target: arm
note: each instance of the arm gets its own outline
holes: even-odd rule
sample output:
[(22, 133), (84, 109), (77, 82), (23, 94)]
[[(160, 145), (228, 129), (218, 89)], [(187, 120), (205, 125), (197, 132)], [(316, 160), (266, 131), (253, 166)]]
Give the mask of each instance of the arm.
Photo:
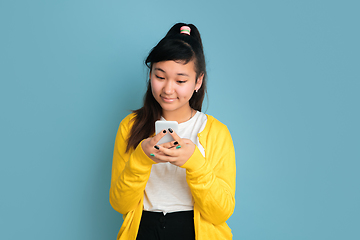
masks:
[[(236, 174), (235, 157), (235, 153), (231, 136), (226, 126), (221, 124), (220, 126), (210, 129), (206, 137), (204, 136), (206, 144), (201, 144), (205, 147), (206, 157), (205, 159), (196, 146), (194, 153), (182, 167), (187, 170), (187, 181), (192, 193), (195, 202), (195, 206), (199, 209), (201, 216), (208, 221), (215, 225), (223, 223), (230, 217), (234, 210), (235, 204), (235, 178)], [(200, 142), (203, 138), (200, 135)]]
[[(236, 173), (235, 158), (235, 153), (231, 136), (226, 126), (212, 117), (208, 121), (204, 131), (198, 135), (200, 142), (205, 149), (206, 157), (204, 158), (197, 146), (188, 139), (182, 139), (174, 132), (169, 132), (176, 141), (158, 146), (158, 150), (155, 154), (158, 161), (168, 162), (186, 169), (187, 174), (186, 178), (195, 202), (194, 206), (199, 210), (201, 215), (209, 222), (215, 225), (224, 223), (232, 214), (235, 206), (235, 177)], [(180, 145), (175, 145), (175, 142)]]
[(127, 116), (121, 123), (118, 130), (115, 142), (113, 158), (110, 193), (110, 203), (115, 210), (123, 214), (125, 214), (136, 208), (144, 194), (144, 190), (151, 171), (151, 167), (155, 162), (145, 155), (140, 143), (135, 150), (131, 148), (129, 152), (125, 153), (127, 142), (127, 138), (130, 131), (130, 121), (131, 117)]

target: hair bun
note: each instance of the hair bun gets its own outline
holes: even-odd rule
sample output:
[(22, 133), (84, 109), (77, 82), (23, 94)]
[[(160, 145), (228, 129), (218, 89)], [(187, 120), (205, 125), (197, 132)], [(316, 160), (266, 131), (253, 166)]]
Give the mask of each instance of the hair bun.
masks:
[(180, 29), (180, 33), (190, 35), (191, 29), (189, 26), (182, 26)]

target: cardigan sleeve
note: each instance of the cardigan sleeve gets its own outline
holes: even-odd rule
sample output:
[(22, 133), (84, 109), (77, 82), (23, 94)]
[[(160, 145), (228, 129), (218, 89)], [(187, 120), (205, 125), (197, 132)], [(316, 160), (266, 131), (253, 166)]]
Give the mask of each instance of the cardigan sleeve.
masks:
[(231, 136), (226, 126), (216, 120), (216, 124), (212, 124), (205, 137), (200, 135), (200, 141), (205, 149), (206, 155), (204, 158), (196, 146), (194, 153), (182, 167), (186, 169), (187, 173), (187, 181), (192, 193), (194, 200), (194, 208), (197, 208), (203, 218), (214, 225), (218, 225), (224, 223), (233, 213), (235, 205), (235, 189), (236, 175), (235, 152)]
[(127, 140), (130, 129), (130, 122), (133, 115), (130, 115), (121, 122), (116, 136), (113, 157), (110, 193), (110, 203), (115, 210), (123, 214), (127, 214), (129, 211), (134, 210), (141, 200), (144, 194), (144, 190), (151, 171), (152, 164), (155, 164), (143, 151), (141, 147), (141, 142), (135, 149), (131, 149), (126, 153)]

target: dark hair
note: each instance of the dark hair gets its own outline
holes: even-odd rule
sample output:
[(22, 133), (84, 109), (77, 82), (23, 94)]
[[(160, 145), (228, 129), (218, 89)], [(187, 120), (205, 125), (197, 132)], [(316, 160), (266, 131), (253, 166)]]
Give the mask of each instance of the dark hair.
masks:
[[(177, 23), (170, 29), (166, 35), (150, 52), (145, 61), (145, 63), (151, 73), (153, 64), (158, 62), (171, 60), (184, 62), (185, 64), (193, 60), (194, 61), (196, 76), (196, 81), (203, 74), (203, 80), (201, 88), (196, 92), (193, 95), (189, 101), (190, 107), (201, 112), (202, 105), (206, 92), (206, 66), (201, 37), (199, 31), (193, 24)], [(134, 149), (144, 139), (150, 137), (155, 131), (155, 121), (160, 119), (162, 113), (162, 109), (160, 105), (154, 98), (152, 93), (150, 81), (148, 81), (147, 91), (144, 97), (144, 103), (143, 107), (137, 110), (133, 111), (135, 114), (134, 122), (130, 132), (130, 134), (126, 151), (133, 147)], [(189, 26), (191, 30), (191, 35), (179, 33), (182, 26)]]

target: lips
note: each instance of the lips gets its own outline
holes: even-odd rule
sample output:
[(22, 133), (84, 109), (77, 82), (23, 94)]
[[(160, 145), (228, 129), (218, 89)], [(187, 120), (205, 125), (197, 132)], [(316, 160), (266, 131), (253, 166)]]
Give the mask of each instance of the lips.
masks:
[(173, 98), (161, 96), (161, 97), (164, 102), (168, 102), (169, 103), (173, 102), (178, 98)]

